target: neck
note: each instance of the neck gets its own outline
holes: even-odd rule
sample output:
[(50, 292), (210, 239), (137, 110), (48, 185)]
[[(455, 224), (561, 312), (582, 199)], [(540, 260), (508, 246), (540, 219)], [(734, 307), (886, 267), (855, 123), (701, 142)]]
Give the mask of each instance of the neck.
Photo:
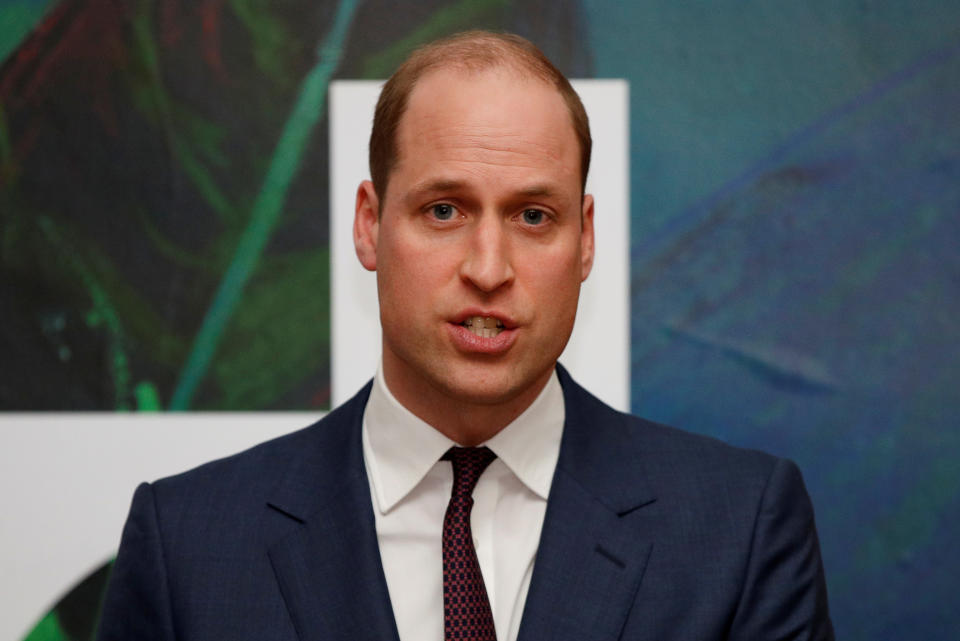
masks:
[(398, 376), (385, 358), (383, 365), (384, 377), (388, 388), (397, 401), (413, 414), (461, 446), (470, 447), (486, 442), (521, 415), (536, 399), (545, 386), (553, 372), (552, 367), (532, 385), (507, 398), (494, 400), (465, 398), (425, 382), (419, 385), (414, 384), (406, 377)]

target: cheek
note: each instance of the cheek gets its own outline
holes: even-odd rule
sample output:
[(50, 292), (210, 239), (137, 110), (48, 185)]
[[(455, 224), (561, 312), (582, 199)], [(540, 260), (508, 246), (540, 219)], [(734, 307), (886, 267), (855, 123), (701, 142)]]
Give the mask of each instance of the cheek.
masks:
[(563, 287), (570, 283), (579, 284), (581, 269), (581, 254), (579, 245), (571, 242), (565, 242), (527, 253), (528, 261), (542, 280), (552, 280), (555, 286)]
[(444, 280), (444, 274), (449, 272), (458, 252), (451, 248), (428, 243), (416, 235), (399, 233), (390, 235), (382, 239), (381, 250), (378, 254), (378, 270), (381, 281), (391, 289), (390, 295), (395, 298), (405, 297), (407, 303), (422, 300)]
[(574, 313), (581, 283), (581, 264), (579, 251), (563, 246), (552, 251), (528, 253), (523, 263), (523, 276), (518, 275), (518, 280), (525, 282), (536, 291), (536, 295), (542, 304), (551, 309), (557, 314), (566, 315), (567, 308), (572, 308), (568, 311)]

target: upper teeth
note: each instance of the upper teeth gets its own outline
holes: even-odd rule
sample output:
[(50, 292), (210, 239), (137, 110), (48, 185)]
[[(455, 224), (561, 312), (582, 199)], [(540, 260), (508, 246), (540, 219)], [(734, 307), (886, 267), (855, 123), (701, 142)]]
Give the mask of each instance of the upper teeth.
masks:
[(495, 317), (472, 316), (467, 318), (463, 323), (471, 332), (478, 336), (490, 338), (497, 336), (504, 328), (503, 323)]

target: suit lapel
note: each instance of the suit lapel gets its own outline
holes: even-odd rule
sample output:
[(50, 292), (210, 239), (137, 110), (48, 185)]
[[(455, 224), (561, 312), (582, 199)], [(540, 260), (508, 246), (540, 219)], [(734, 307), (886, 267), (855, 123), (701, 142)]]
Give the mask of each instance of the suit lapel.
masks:
[(369, 385), (352, 400), (329, 415), (320, 426), (313, 428), (317, 436), (314, 447), (295, 462), (268, 504), (273, 518), (285, 520), (284, 532), (269, 548), (269, 555), (282, 593), (301, 641), (330, 641), (397, 640), (398, 636), (381, 563), (368, 484), (362, 458), (361, 423)]
[[(644, 475), (635, 443), (621, 418), (574, 383), (563, 368), (557, 367), (565, 398), (566, 417), (560, 455), (551, 490), (537, 557), (519, 634), (520, 641), (603, 641), (617, 640), (634, 601), (652, 548), (642, 524), (642, 508), (655, 500)], [(362, 458), (361, 423), (370, 385), (350, 401), (330, 414), (314, 431), (311, 449), (289, 464), (289, 470), (267, 505), (272, 518), (281, 521), (281, 533), (269, 547), (269, 556), (300, 641), (399, 641), (380, 558), (367, 478)]]
[(637, 593), (652, 548), (639, 518), (642, 508), (655, 500), (640, 465), (636, 446), (620, 415), (611, 411), (573, 382), (562, 367), (557, 366), (565, 397), (566, 417), (559, 461), (551, 489), (539, 548), (519, 634), (520, 641), (547, 639), (554, 641), (612, 640), (618, 638)]

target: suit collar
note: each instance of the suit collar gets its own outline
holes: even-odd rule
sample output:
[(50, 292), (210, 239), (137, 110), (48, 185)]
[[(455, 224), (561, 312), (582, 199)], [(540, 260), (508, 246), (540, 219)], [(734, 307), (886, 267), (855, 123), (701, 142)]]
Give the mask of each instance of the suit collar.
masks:
[(360, 437), (362, 416), (370, 388), (369, 383), (353, 399), (329, 414), (320, 424), (308, 428), (284, 478), (274, 491), (268, 505), (275, 518), (287, 521), (279, 538), (269, 545), (268, 552), (279, 586), (301, 641), (337, 640), (346, 641), (398, 640), (398, 636), (380, 558), (368, 484), (363, 463)]
[(360, 445), (360, 425), (371, 386), (369, 382), (353, 398), (334, 410), (323, 419), (291, 437), (299, 439), (285, 464), (286, 470), (268, 497), (268, 506), (302, 523), (324, 505), (326, 498), (335, 496), (344, 488), (357, 483), (366, 485), (366, 479), (363, 469)]
[(587, 638), (609, 640), (618, 638), (635, 599), (652, 547), (644, 526), (644, 507), (656, 500), (644, 473), (640, 451), (627, 417), (607, 407), (574, 382), (564, 368), (558, 365), (558, 373), (565, 397), (566, 419), (559, 460), (550, 495), (541, 539), (519, 635), (520, 641), (552, 640), (571, 641)]
[[(643, 454), (628, 425), (629, 417), (611, 409), (573, 381), (566, 369), (558, 363), (557, 373), (564, 395), (565, 419), (557, 470), (567, 475), (592, 497), (618, 515), (655, 501), (655, 497), (640, 461)], [(289, 461), (289, 469), (270, 496), (269, 505), (301, 522), (320, 507), (325, 496), (334, 496), (345, 487), (358, 484), (368, 489), (362, 456), (361, 423), (372, 383), (368, 383), (352, 399), (329, 414), (323, 421), (324, 425), (308, 428), (314, 437), (305, 448)]]
[(612, 409), (574, 382), (565, 368), (558, 364), (557, 371), (564, 394), (566, 416), (558, 468), (581, 486), (584, 491), (617, 515), (623, 515), (656, 500), (641, 461), (644, 454), (635, 437), (630, 417)]

